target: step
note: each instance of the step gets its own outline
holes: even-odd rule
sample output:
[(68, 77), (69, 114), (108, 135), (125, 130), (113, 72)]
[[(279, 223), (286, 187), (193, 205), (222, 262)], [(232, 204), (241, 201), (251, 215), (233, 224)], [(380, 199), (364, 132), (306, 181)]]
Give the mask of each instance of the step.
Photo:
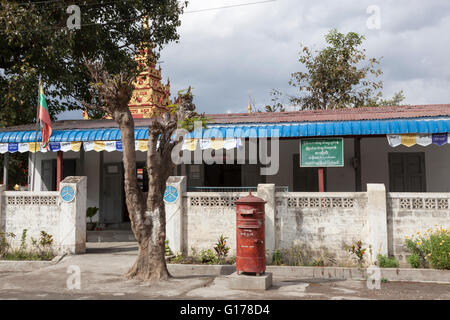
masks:
[(130, 230), (104, 230), (100, 231), (87, 231), (87, 242), (136, 242), (133, 232)]

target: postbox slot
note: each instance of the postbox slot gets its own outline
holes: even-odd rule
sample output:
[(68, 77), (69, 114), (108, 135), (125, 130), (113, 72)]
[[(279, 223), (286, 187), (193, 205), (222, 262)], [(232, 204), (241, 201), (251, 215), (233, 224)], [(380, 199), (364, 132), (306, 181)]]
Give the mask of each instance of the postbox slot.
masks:
[(255, 209), (240, 209), (239, 213), (242, 215), (253, 215), (255, 213)]
[(241, 225), (239, 226), (238, 227), (238, 228), (243, 229), (258, 229), (261, 227), (258, 225)]

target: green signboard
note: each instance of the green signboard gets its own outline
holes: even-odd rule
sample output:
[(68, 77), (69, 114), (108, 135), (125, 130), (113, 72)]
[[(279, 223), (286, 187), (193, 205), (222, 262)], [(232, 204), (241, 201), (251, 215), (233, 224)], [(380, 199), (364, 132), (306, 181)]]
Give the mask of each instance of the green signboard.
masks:
[(300, 146), (300, 167), (344, 167), (343, 156), (343, 138), (324, 138), (322, 139), (302, 139)]

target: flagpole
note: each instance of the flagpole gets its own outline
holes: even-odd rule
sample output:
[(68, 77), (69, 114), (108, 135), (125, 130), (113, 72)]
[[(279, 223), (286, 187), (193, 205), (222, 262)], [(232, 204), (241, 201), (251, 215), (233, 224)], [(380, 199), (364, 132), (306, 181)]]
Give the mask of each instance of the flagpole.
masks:
[(41, 81), (41, 75), (39, 76), (38, 93), (37, 103), (36, 122), (35, 142), (34, 144), (33, 167), (32, 186), (32, 191), (35, 191), (35, 183), (36, 165), (36, 160), (38, 132), (39, 130), (39, 107), (40, 109), (39, 102), (40, 93)]

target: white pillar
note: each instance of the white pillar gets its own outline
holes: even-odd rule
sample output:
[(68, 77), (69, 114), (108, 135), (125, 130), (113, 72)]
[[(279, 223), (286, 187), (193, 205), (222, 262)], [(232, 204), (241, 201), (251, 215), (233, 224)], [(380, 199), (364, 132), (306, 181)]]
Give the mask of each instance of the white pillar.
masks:
[(276, 248), (276, 237), (275, 233), (276, 223), (276, 213), (275, 184), (258, 184), (257, 195), (261, 198), (266, 201), (265, 208), (265, 247), (268, 254), (271, 258), (272, 253)]
[(164, 200), (165, 204), (166, 218), (166, 238), (169, 242), (168, 244), (173, 253), (181, 253), (184, 247), (183, 242), (184, 235), (183, 234), (184, 215), (183, 200), (183, 195), (186, 191), (187, 185), (185, 176), (172, 176), (168, 178), (166, 185), (166, 190), (168, 193)]
[[(85, 252), (86, 248), (86, 213), (87, 191), (87, 177), (69, 176), (64, 179), (60, 184), (60, 206), (61, 210), (60, 215), (60, 235), (58, 243), (60, 249), (60, 253), (80, 254)], [(74, 197), (70, 202), (70, 197), (63, 199), (65, 190), (65, 187), (74, 191)]]
[(372, 248), (372, 262), (375, 262), (377, 254), (387, 255), (388, 253), (387, 217), (386, 198), (386, 193), (384, 184), (367, 184), (367, 198), (368, 196), (367, 212), (369, 227), (369, 243)]

